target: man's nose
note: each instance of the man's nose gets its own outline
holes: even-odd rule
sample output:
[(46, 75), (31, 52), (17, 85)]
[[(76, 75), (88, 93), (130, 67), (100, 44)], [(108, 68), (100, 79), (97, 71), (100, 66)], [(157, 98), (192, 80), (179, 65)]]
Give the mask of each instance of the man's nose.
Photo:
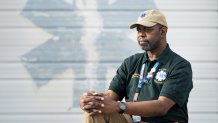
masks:
[(146, 37), (146, 35), (145, 31), (141, 31), (137, 33), (139, 34), (137, 35), (144, 37)]

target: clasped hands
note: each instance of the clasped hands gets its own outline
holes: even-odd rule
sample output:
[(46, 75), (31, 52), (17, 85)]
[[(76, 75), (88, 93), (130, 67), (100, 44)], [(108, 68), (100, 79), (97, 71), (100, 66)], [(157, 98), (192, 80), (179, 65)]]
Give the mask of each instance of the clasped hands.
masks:
[(92, 115), (104, 113), (111, 113), (118, 112), (119, 110), (118, 105), (119, 105), (117, 101), (113, 100), (111, 97), (106, 94), (100, 93), (90, 92), (86, 92), (81, 96), (80, 97), (80, 106), (83, 111), (84, 109), (84, 111), (89, 113), (89, 115)]

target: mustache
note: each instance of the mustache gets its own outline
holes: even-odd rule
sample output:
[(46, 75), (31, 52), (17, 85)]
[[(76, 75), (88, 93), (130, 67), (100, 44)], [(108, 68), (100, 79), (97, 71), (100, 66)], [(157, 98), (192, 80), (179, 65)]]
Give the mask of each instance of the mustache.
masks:
[(149, 40), (141, 38), (136, 39), (140, 42), (145, 42), (149, 43)]
[(145, 36), (140, 36), (136, 38), (138, 39), (136, 40), (140, 41), (141, 40), (145, 42), (149, 42), (149, 40), (145, 38), (143, 37)]

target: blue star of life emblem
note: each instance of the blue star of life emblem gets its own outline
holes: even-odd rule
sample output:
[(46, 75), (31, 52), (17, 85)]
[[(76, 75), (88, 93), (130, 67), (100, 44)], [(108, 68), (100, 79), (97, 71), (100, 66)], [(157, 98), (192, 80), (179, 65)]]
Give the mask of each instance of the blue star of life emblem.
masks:
[(155, 79), (158, 81), (164, 81), (165, 80), (167, 75), (165, 71), (159, 71), (156, 75)]

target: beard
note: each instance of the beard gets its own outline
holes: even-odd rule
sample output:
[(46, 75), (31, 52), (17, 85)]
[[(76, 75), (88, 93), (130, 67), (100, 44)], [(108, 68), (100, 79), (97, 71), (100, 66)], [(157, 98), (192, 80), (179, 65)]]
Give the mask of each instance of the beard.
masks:
[(142, 50), (147, 51), (152, 51), (156, 49), (160, 46), (161, 42), (161, 40), (159, 39), (151, 41), (149, 41), (149, 40), (141, 42), (138, 41), (140, 46), (141, 46)]

